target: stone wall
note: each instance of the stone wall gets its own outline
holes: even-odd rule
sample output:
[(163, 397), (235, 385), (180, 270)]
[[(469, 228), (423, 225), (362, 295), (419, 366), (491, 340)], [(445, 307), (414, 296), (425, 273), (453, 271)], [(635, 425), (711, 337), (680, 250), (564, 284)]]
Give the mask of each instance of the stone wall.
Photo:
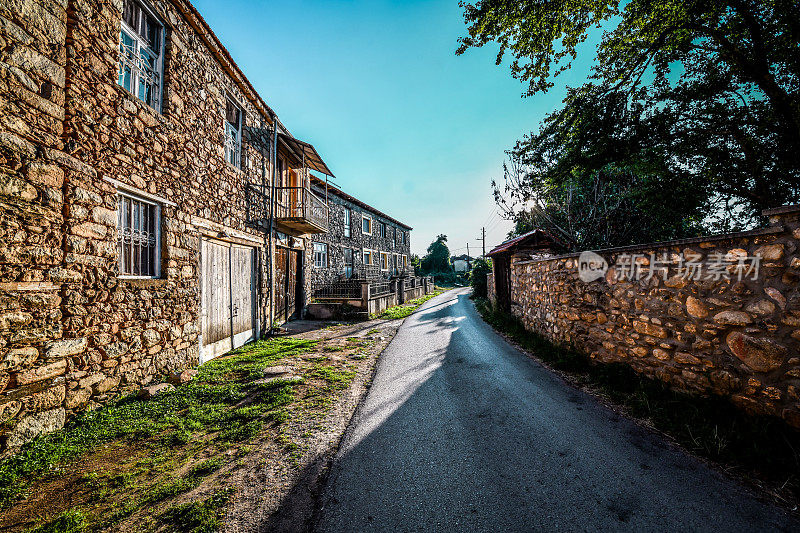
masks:
[[(309, 239), (307, 254), (310, 260), (308, 271), (312, 289), (342, 279), (344, 272), (344, 248), (354, 249), (354, 270), (360, 273), (364, 267), (362, 249), (367, 249), (407, 256), (409, 268), (411, 257), (410, 246), (411, 230), (380, 214), (333, 192), (329, 191), (328, 195), (329, 205), (329, 230), (327, 234), (316, 235)], [(315, 268), (313, 261), (313, 242), (328, 243), (328, 268)], [(372, 217), (373, 221), (372, 235), (364, 234), (362, 230), (362, 213)], [(344, 212), (348, 207), (351, 211), (351, 230), (350, 237), (344, 236)], [(379, 230), (380, 221), (387, 225), (387, 237), (380, 237)], [(377, 275), (380, 270), (380, 256), (376, 254), (374, 270)], [(319, 197), (325, 198), (324, 188), (314, 188)], [(398, 231), (397, 246), (394, 242), (393, 235), (394, 230)], [(402, 243), (401, 232), (405, 232), (407, 236), (405, 244)], [(399, 263), (403, 259), (398, 257)], [(402, 268), (400, 263), (397, 268)]]
[[(578, 279), (577, 254), (538, 260), (511, 259), (511, 311), (529, 328), (556, 343), (574, 347), (598, 362), (624, 362), (640, 373), (660, 380), (677, 389), (722, 395), (750, 412), (781, 417), (800, 428), (800, 248), (800, 209), (795, 207), (773, 211), (770, 227), (748, 233), (609, 250), (600, 253), (612, 266), (604, 277), (588, 283)], [(680, 253), (701, 262), (724, 257), (724, 265), (731, 278), (694, 280), (678, 273)], [(618, 280), (617, 260), (621, 254), (643, 254), (637, 261), (645, 275), (652, 266), (655, 275), (637, 280)], [(735, 272), (738, 257), (757, 255), (762, 257), (758, 279), (739, 279)], [(649, 259), (651, 253), (669, 258), (669, 270), (655, 270)]]
[[(212, 237), (254, 246), (259, 253), (260, 317), (268, 314), (268, 252), (262, 235), (246, 226), (245, 183), (260, 183), (270, 175), (267, 128), (273, 116), (188, 3), (182, 0), (149, 2), (167, 27), (163, 109), (153, 109), (117, 84), (122, 0), (10, 0), (0, 4), (0, 96), (4, 105), (0, 120), (0, 424), (0, 447), (19, 445), (37, 434), (60, 426), (68, 416), (148, 383), (154, 376), (198, 364), (200, 325), (200, 239)], [(119, 276), (117, 253), (117, 195), (120, 187), (163, 199), (160, 279), (127, 279)], [(224, 159), (224, 126), (226, 94), (244, 106), (245, 120), (242, 169), (232, 167)]]

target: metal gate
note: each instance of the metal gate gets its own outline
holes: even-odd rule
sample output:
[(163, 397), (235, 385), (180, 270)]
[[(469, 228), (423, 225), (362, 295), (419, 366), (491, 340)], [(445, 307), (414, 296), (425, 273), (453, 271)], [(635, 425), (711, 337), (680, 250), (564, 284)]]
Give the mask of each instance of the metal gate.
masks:
[(256, 338), (257, 332), (255, 298), (256, 252), (254, 248), (213, 240), (201, 239), (201, 295), (202, 307), (200, 359), (203, 362), (243, 345)]
[(275, 257), (275, 270), (276, 274), (275, 285), (275, 320), (280, 323), (296, 318), (303, 305), (298, 306), (303, 300), (303, 251), (277, 246)]

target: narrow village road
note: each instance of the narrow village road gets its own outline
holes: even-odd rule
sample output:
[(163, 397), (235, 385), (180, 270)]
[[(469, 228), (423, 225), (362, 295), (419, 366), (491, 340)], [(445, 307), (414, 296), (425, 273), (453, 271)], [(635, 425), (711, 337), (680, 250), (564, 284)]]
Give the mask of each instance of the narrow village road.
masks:
[(352, 421), (335, 462), (324, 494), (317, 529), (330, 532), (405, 531), (530, 531), (540, 530), (729, 531), (799, 530), (800, 525), (778, 509), (754, 499), (746, 489), (726, 479), (649, 432), (608, 410), (588, 395), (575, 390), (504, 341), (483, 322), (468, 299), (469, 289), (458, 289), (432, 299), (406, 321), (381, 358), (372, 388)]

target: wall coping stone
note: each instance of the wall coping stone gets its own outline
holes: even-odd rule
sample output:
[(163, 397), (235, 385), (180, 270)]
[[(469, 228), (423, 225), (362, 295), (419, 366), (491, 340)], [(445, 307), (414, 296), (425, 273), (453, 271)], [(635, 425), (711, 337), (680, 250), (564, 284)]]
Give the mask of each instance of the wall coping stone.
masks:
[[(642, 250), (664, 248), (709, 242), (716, 242), (763, 235), (778, 234), (783, 232), (787, 229), (782, 225), (773, 226), (740, 232), (673, 240), (606, 248), (602, 249), (590, 250), (598, 254), (609, 254), (617, 252), (622, 252)], [(528, 264), (561, 259), (579, 257), (582, 252), (569, 252), (571, 253), (550, 256), (542, 258), (525, 260), (516, 262), (517, 265)]]

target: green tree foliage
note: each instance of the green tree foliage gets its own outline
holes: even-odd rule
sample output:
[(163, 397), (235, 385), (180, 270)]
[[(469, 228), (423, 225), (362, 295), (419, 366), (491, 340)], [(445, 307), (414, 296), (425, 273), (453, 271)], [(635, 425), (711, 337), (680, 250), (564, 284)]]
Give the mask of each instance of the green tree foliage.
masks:
[[(527, 96), (550, 89), (553, 77), (568, 69), (592, 30), (601, 27), (606, 30), (596, 50), (595, 63), (589, 83), (569, 91), (562, 108), (547, 117), (539, 130), (519, 142), (509, 153), (512, 170), (495, 192), (518, 211), (527, 201), (538, 205), (533, 217), (567, 225), (581, 217), (586, 221), (568, 229), (582, 243), (598, 222), (603, 244), (621, 244), (637, 240), (686, 236), (702, 230), (732, 230), (758, 222), (760, 210), (800, 200), (800, 4), (794, 0), (661, 0), (588, 0), (541, 2), (530, 0), (483, 0), (474, 4), (462, 3), (469, 34), (461, 38), (458, 53), (493, 42), (499, 43), (498, 64), (510, 53), (512, 75), (528, 84)], [(586, 216), (583, 211), (592, 204), (597, 208)], [(647, 227), (634, 229), (636, 219)]]
[(473, 289), (473, 294), (478, 297), (486, 298), (488, 294), (488, 290), (487, 275), (492, 271), (491, 260), (489, 259), (479, 258), (474, 261), (471, 271), (469, 273), (470, 284)]
[(438, 236), (436, 240), (427, 247), (427, 254), (421, 259), (420, 266), (421, 271), (426, 274), (451, 272), (450, 255), (449, 249), (446, 244), (447, 240), (447, 236), (442, 234)]

